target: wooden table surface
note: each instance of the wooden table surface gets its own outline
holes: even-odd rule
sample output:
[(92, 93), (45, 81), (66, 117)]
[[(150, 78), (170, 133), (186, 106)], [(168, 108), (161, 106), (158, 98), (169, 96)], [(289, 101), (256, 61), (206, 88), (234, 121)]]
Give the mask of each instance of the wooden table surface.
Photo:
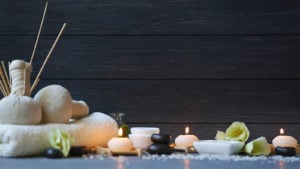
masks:
[(18, 168), (23, 169), (51, 169), (55, 168), (74, 169), (115, 169), (148, 169), (152, 168), (159, 169), (195, 169), (193, 168), (202, 169), (242, 169), (240, 168), (249, 169), (256, 169), (260, 168), (267, 169), (299, 169), (300, 161), (297, 156), (295, 160), (282, 160), (276, 159), (269, 157), (263, 160), (238, 160), (240, 161), (230, 160), (194, 159), (147, 159), (140, 157), (126, 156), (121, 156), (119, 157), (105, 157), (83, 158), (76, 158), (54, 159), (49, 159), (41, 157), (31, 158), (0, 158), (0, 162), (1, 168), (10, 169), (14, 169)]

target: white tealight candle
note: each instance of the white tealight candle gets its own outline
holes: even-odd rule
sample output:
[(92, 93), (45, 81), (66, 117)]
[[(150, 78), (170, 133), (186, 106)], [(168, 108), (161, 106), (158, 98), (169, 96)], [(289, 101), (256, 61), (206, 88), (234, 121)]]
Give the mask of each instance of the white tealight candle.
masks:
[(189, 147), (193, 146), (193, 142), (198, 141), (200, 140), (195, 136), (196, 135), (188, 134), (189, 132), (189, 127), (186, 127), (185, 130), (185, 135), (180, 135), (175, 138), (175, 142), (176, 146), (181, 147)]
[(297, 141), (294, 137), (286, 135), (284, 135), (284, 131), (281, 127), (280, 131), (280, 135), (275, 137), (272, 141), (273, 146), (276, 147), (295, 147), (295, 149), (298, 145), (298, 142)]
[(133, 149), (133, 145), (132, 141), (128, 138), (126, 137), (122, 137), (123, 133), (122, 128), (120, 128), (119, 131), (119, 137), (115, 137), (110, 140), (109, 139), (108, 146), (113, 152), (125, 152), (129, 151)]

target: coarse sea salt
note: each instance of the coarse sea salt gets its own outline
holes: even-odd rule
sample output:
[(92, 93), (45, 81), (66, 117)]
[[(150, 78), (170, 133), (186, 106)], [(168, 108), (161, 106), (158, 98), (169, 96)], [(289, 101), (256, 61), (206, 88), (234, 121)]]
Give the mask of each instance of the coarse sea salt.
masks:
[(103, 160), (104, 160), (104, 156), (100, 155), (88, 154), (87, 155), (83, 155), (82, 158), (86, 160), (92, 159)]
[(234, 162), (241, 161), (258, 161), (271, 163), (280, 162), (278, 161), (287, 162), (298, 162), (300, 161), (300, 157), (295, 156), (293, 157), (273, 156), (268, 156), (270, 157), (264, 156), (248, 156), (234, 155), (230, 155), (210, 154), (173, 154), (171, 155), (146, 155), (142, 156), (143, 161), (144, 160), (160, 160), (164, 161), (168, 160), (179, 159), (201, 160), (220, 161), (236, 161)]
[[(183, 160), (187, 159), (192, 160), (199, 160), (220, 161), (230, 161), (234, 162), (243, 161), (249, 161), (265, 163), (271, 163), (286, 162), (284, 163), (300, 162), (300, 156), (286, 157), (281, 156), (277, 155), (271, 156), (257, 156), (237, 155), (231, 155), (211, 154), (185, 154), (177, 153), (179, 154), (163, 155), (152, 155), (148, 154), (141, 157), (142, 160), (157, 160), (161, 161), (176, 160)], [(82, 157), (86, 160), (90, 159), (99, 160), (103, 160), (107, 158), (107, 157), (100, 155), (89, 154), (91, 155), (86, 155)], [(125, 161), (130, 161), (130, 158), (125, 156), (119, 156), (117, 157), (108, 157), (109, 158), (120, 161), (127, 162)]]

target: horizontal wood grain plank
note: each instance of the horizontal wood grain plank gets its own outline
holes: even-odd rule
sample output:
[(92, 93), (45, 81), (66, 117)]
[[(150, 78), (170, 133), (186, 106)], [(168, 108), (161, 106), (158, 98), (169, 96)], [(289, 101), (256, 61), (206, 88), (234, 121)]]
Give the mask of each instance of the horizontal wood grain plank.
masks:
[[(235, 36), (231, 37), (227, 36), (103, 36), (63, 36), (49, 60), (41, 77), (47, 79), (291, 79), (300, 78), (300, 49), (298, 44), (300, 43), (300, 36)], [(23, 59), (29, 61), (34, 43), (35, 37), (31, 36), (0, 36), (0, 55), (1, 60), (9, 61), (15, 59)], [(33, 62), (34, 71), (32, 76), (35, 76), (55, 38), (54, 36), (42, 36), (37, 50), (37, 54)]]
[(91, 112), (98, 111), (107, 113), (117, 111), (122, 111), (127, 113), (126, 120), (131, 123), (228, 123), (238, 120), (250, 123), (292, 123), (296, 124), (300, 123), (299, 115), (300, 111), (300, 80), (194, 80), (84, 80), (42, 80), (36, 91), (40, 88), (50, 84), (59, 84), (64, 86), (71, 91), (73, 98), (77, 100), (84, 100), (89, 104)]
[[(300, 2), (296, 0), (283, 1), (281, 0), (258, 0), (246, 1), (230, 0), (226, 1), (214, 0), (164, 0), (166, 1), (128, 0), (124, 1), (120, 0), (49, 0), (48, 10), (43, 33), (50, 34), (56, 34), (63, 22), (68, 22), (68, 28), (65, 34), (98, 35), (157, 35), (172, 35), (176, 34), (185, 35), (230, 34), (299, 34)], [(11, 0), (0, 2), (0, 34), (36, 34), (44, 7), (45, 1), (30, 0), (26, 1)]]

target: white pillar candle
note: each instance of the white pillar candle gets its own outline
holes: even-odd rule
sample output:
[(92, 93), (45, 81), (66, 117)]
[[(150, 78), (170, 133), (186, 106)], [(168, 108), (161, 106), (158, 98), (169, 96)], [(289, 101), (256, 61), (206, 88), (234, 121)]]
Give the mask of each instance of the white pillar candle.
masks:
[(185, 129), (185, 135), (180, 135), (175, 138), (175, 142), (176, 146), (181, 147), (189, 147), (193, 146), (193, 142), (198, 141), (200, 140), (194, 135), (190, 134), (187, 133), (189, 133), (189, 129), (187, 126)]
[(276, 147), (295, 147), (295, 149), (298, 145), (298, 142), (297, 141), (294, 137), (286, 135), (284, 135), (284, 131), (281, 127), (280, 131), (280, 135), (275, 137), (272, 141), (273, 146)]
[(108, 144), (108, 148), (109, 148), (114, 152), (124, 152), (131, 151), (133, 149), (133, 145), (132, 141), (128, 138), (126, 137), (122, 137), (123, 133), (122, 128), (120, 128), (119, 131), (119, 137), (115, 137), (110, 140), (109, 140)]
[(159, 134), (160, 131), (159, 128), (151, 127), (134, 127), (132, 128), (131, 129), (131, 134), (129, 134), (129, 137), (130, 139), (133, 143), (133, 147), (138, 149), (142, 149), (144, 150), (146, 149), (152, 144), (151, 137), (152, 134)]
[(147, 135), (133, 134), (129, 134), (129, 137), (130, 139), (133, 143), (134, 148), (146, 150), (152, 143), (151, 139), (151, 135)]

